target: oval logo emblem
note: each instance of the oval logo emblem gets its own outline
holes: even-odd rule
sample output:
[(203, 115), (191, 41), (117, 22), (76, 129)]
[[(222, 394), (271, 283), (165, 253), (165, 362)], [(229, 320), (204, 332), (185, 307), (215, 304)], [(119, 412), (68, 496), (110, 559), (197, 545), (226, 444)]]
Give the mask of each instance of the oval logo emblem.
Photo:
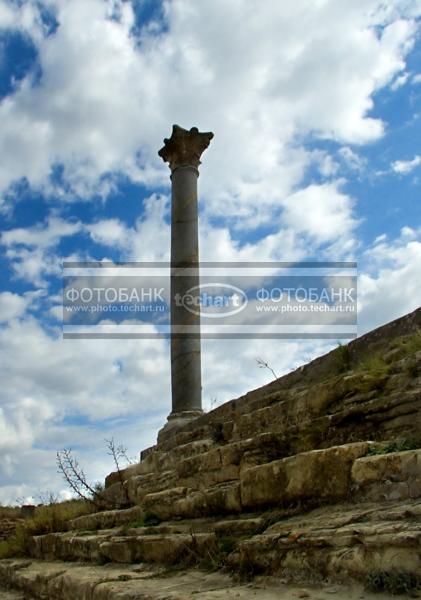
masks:
[(244, 291), (237, 287), (229, 284), (217, 283), (201, 284), (190, 289), (186, 293), (181, 299), (181, 303), (184, 308), (193, 314), (198, 316), (210, 318), (223, 318), (234, 315), (242, 311), (248, 303), (248, 299)]

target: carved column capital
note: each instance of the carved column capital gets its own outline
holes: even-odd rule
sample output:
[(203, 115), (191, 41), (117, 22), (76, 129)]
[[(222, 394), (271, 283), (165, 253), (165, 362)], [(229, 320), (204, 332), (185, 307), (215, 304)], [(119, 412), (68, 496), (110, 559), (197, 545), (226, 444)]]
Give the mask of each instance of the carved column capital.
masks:
[(192, 127), (189, 131), (177, 125), (173, 125), (172, 136), (164, 139), (164, 145), (158, 153), (161, 158), (170, 165), (171, 172), (180, 167), (191, 166), (196, 168), (201, 164), (200, 157), (209, 145), (214, 135), (212, 132), (199, 132), (196, 127)]

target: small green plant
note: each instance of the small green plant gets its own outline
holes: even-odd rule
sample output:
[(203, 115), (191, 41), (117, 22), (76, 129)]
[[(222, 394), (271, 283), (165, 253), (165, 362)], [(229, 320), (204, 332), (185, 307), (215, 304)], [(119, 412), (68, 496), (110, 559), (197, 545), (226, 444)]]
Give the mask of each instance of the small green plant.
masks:
[(219, 444), (221, 444), (225, 442), (225, 437), (223, 429), (223, 424), (221, 423), (211, 423), (210, 428), (210, 434), (212, 439), (214, 443)]
[(133, 529), (147, 527), (153, 527), (159, 525), (162, 521), (157, 517), (149, 513), (145, 513), (145, 515), (138, 519), (122, 526), (121, 529), (122, 531), (126, 531), (129, 529)]
[(411, 593), (420, 588), (420, 580), (416, 575), (403, 571), (373, 571), (367, 574), (365, 582), (365, 587), (367, 591), (376, 592), (387, 592), (393, 595), (398, 595)]
[(414, 378), (418, 377), (420, 375), (420, 371), (419, 366), (417, 362), (414, 357), (409, 360), (409, 361), (405, 368), (406, 372), (407, 373), (409, 377)]
[(221, 537), (217, 539), (216, 548), (212, 549), (209, 549), (205, 556), (201, 557), (198, 563), (199, 568), (208, 571), (214, 571), (225, 567), (227, 562), (227, 558), (230, 553), (234, 551), (237, 542), (235, 538), (229, 537)]
[(338, 368), (339, 372), (342, 373), (348, 371), (350, 367), (351, 362), (349, 349), (348, 345), (342, 345), (340, 342), (339, 345), (335, 352)]
[(161, 523), (161, 519), (154, 515), (149, 513), (145, 513), (143, 520), (144, 526), (149, 527), (156, 526), (160, 524)]
[(0, 505), (0, 519), (16, 519), (20, 517), (21, 515), (21, 509), (19, 505), (19, 507), (13, 506), (4, 506)]
[(376, 447), (372, 447), (367, 451), (367, 455), (379, 455), (410, 450), (413, 450), (421, 448), (421, 439), (415, 438), (405, 438), (403, 439), (395, 440)]
[(236, 541), (234, 538), (228, 537), (223, 537), (219, 538), (217, 543), (218, 549), (221, 553), (226, 555), (229, 554), (235, 549), (236, 545)]
[(366, 372), (373, 377), (381, 377), (389, 375), (390, 371), (390, 366), (384, 360), (380, 354), (374, 354), (374, 355), (366, 357), (357, 363), (355, 370), (357, 372)]
[(291, 511), (279, 509), (273, 509), (267, 511), (262, 515), (263, 519), (263, 524), (261, 528), (261, 532), (265, 531), (268, 528), (277, 523), (289, 515)]
[(242, 583), (251, 581), (258, 575), (262, 573), (262, 568), (255, 563), (252, 559), (247, 553), (243, 553), (241, 557), (239, 565), (237, 570), (233, 578), (238, 580)]
[(48, 505), (37, 507), (34, 516), (17, 525), (15, 533), (6, 540), (0, 543), (0, 558), (6, 558), (24, 556), (28, 555), (32, 537), (34, 536), (52, 532), (64, 531), (68, 530), (70, 520), (83, 515), (93, 512), (93, 506), (91, 503), (79, 500), (72, 500), (63, 502), (54, 502)]
[(110, 561), (110, 559), (103, 554), (101, 553), (99, 553), (96, 559), (96, 563), (98, 566), (102, 566), (109, 563)]
[(404, 338), (400, 342), (400, 346), (403, 346), (408, 354), (414, 354), (421, 349), (421, 330), (418, 329), (416, 332), (408, 337)]

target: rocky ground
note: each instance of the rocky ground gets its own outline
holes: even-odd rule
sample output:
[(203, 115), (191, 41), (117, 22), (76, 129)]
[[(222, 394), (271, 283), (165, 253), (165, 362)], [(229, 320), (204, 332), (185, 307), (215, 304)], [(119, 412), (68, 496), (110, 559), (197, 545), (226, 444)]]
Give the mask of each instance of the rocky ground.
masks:
[(25, 599), (23, 594), (18, 592), (7, 590), (2, 590), (0, 587), (0, 600), (25, 600)]
[[(361, 586), (350, 587), (335, 585), (291, 585), (281, 579), (270, 577), (258, 577), (251, 583), (240, 584), (233, 582), (229, 576), (219, 572), (207, 573), (194, 569), (186, 571), (163, 574), (149, 568), (145, 570), (133, 565), (120, 566), (110, 565), (95, 567), (72, 563), (42, 563), (23, 569), (22, 581), (26, 579), (26, 587), (31, 583), (40, 595), (35, 597), (51, 600), (83, 600), (107, 600), (113, 598), (120, 600), (214, 600), (222, 599), (251, 600), (294, 600), (307, 598), (311, 600), (389, 600), (410, 597), (366, 592)], [(34, 596), (26, 596), (22, 593), (9, 591), (0, 589), (0, 600), (33, 600)], [(47, 580), (49, 587), (47, 591)]]

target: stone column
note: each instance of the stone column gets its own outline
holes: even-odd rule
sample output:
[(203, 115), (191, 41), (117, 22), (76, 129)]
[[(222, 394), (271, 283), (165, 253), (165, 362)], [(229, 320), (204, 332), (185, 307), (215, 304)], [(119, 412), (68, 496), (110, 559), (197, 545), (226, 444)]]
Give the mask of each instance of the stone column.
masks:
[(199, 264), (197, 180), (199, 173), (198, 168), (201, 156), (213, 137), (212, 133), (199, 133), (198, 128), (192, 128), (188, 131), (174, 124), (171, 138), (164, 140), (164, 146), (158, 153), (169, 166), (171, 170), (172, 191), (171, 242), (171, 365), (172, 411), (168, 417), (168, 423), (160, 433), (161, 439), (163, 433), (185, 422), (202, 414), (201, 383), (201, 360), (200, 315), (187, 310), (179, 301), (189, 292), (194, 297), (199, 295)]

